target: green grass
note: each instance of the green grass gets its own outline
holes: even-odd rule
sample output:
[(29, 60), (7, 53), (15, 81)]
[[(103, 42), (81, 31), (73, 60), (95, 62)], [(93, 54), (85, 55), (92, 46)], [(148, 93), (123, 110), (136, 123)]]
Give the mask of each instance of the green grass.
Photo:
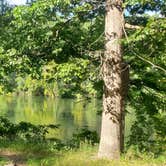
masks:
[(131, 149), (124, 155), (123, 155), (119, 161), (113, 161), (97, 159), (97, 151), (98, 147), (85, 144), (82, 144), (80, 148), (76, 150), (52, 150), (50, 145), (46, 144), (33, 144), (17, 141), (13, 142), (5, 141), (0, 140), (0, 152), (8, 152), (9, 157), (0, 157), (0, 166), (6, 165), (4, 164), (12, 162), (9, 160), (10, 153), (20, 157), (20, 161), (23, 160), (23, 163), (27, 165), (28, 166), (166, 166), (166, 155), (163, 154), (156, 158), (151, 154), (147, 154), (137, 153), (133, 150)]
[(0, 166), (4, 165), (9, 162), (8, 161), (6, 158), (5, 158), (0, 156)]

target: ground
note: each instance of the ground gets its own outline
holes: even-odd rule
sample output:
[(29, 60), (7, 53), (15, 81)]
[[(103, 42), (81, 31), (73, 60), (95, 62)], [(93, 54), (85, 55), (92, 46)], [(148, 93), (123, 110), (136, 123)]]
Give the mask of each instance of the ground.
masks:
[(135, 157), (130, 153), (129, 153), (122, 157), (120, 161), (99, 160), (98, 160), (96, 155), (97, 153), (97, 148), (92, 148), (84, 147), (78, 150), (62, 151), (64, 152), (60, 151), (56, 153), (55, 152), (53, 153), (47, 154), (39, 152), (40, 153), (29, 152), (31, 151), (25, 152), (19, 152), (14, 150), (4, 149), (0, 151), (0, 166), (86, 166), (136, 166), (166, 166), (166, 158), (163, 156), (157, 159), (152, 158), (148, 156), (143, 155), (142, 157), (140, 156)]

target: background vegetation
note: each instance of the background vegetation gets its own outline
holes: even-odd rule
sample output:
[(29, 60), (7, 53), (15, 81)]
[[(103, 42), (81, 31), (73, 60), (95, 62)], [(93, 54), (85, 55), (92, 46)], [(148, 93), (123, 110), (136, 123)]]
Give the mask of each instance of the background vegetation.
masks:
[[(102, 82), (100, 79), (100, 74), (101, 60), (104, 48), (104, 3), (102, 0), (98, 1), (60, 0), (50, 0), (46, 1), (42, 0), (37, 1), (24, 6), (12, 7), (4, 3), (1, 7), (0, 26), (0, 95), (39, 95), (55, 97), (65, 97), (80, 98), (84, 97), (88, 98), (95, 97), (101, 98), (102, 94)], [(133, 147), (137, 151), (152, 153), (155, 157), (165, 153), (166, 145), (166, 71), (166, 0), (156, 1), (147, 0), (143, 1), (129, 0), (124, 3), (126, 9), (124, 13), (126, 21), (131, 24), (140, 26), (142, 28), (126, 30), (123, 41), (124, 53), (124, 57), (127, 63), (130, 64), (130, 86), (127, 103), (126, 113), (130, 113), (131, 110), (135, 112), (136, 119), (131, 129), (131, 134), (129, 140), (126, 144), (127, 149)], [(2, 122), (0, 126), (1, 137), (3, 137), (2, 130)]]

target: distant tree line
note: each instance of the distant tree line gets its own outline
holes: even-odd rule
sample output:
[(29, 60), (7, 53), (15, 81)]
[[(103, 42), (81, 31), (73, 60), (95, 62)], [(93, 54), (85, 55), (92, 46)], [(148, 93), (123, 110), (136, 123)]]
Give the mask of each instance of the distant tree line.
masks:
[[(5, 13), (6, 11), (11, 9), (15, 7), (16, 6), (18, 5), (16, 4), (12, 4), (12, 5), (7, 2), (7, 0), (0, 0), (0, 13), (1, 15)], [(34, 0), (26, 0), (26, 4), (31, 4), (36, 1)]]

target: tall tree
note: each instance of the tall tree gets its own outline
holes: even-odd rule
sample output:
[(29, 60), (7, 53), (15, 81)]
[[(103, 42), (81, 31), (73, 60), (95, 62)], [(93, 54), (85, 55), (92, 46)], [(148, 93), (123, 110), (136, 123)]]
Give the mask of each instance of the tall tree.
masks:
[(120, 153), (123, 149), (124, 125), (124, 102), (127, 91), (128, 82), (129, 78), (129, 74), (128, 66), (123, 62), (122, 53), (121, 41), (123, 34), (124, 19), (123, 14), (122, 0), (106, 0), (106, 5), (105, 28), (105, 37), (106, 41), (105, 46), (105, 52), (103, 57), (102, 74), (104, 83), (103, 106), (102, 121), (101, 132), (101, 136), (98, 157), (104, 157), (112, 159), (117, 159), (120, 157)]
[(0, 14), (3, 14), (5, 10), (5, 6), (6, 6), (5, 0), (0, 0)]

